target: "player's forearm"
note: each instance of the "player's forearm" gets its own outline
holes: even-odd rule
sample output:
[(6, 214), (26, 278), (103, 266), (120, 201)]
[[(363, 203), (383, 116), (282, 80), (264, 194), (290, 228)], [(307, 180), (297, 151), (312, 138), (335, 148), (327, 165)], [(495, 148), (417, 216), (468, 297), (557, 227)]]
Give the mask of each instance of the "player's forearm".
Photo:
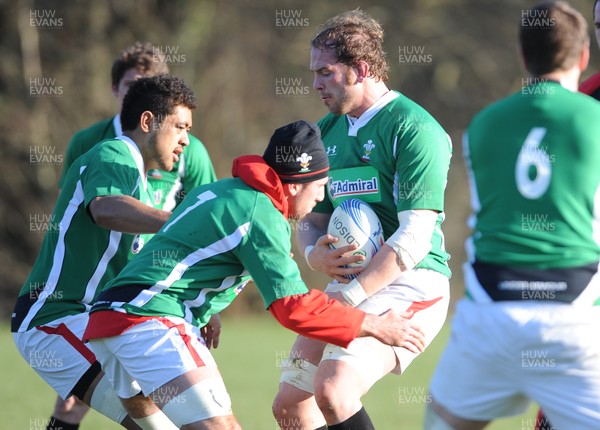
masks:
[(397, 279), (403, 272), (397, 253), (389, 246), (384, 244), (381, 249), (377, 252), (367, 267), (361, 272), (357, 278), (364, 290), (367, 296), (371, 296)]
[(342, 283), (335, 285), (330, 285), (326, 291), (331, 297), (346, 303), (351, 306), (356, 307), (370, 296), (374, 294), (391, 283), (400, 276), (403, 271), (398, 261), (398, 256), (394, 250), (386, 244), (382, 247), (373, 258), (365, 270), (348, 283)]
[(98, 197), (91, 202), (89, 206), (90, 213), (97, 225), (110, 230), (133, 234), (148, 233), (154, 233), (158, 231), (168, 219), (171, 213), (153, 208), (130, 196), (120, 195)]
[(428, 253), (431, 247), (431, 239), (437, 218), (437, 212), (428, 210), (401, 211), (398, 215), (400, 225), (398, 229), (388, 240), (357, 279), (367, 296), (374, 294), (398, 278), (402, 272), (413, 269)]
[(327, 295), (317, 290), (312, 290), (308, 293), (289, 296), (276, 300), (269, 306), (269, 310), (281, 325), (303, 336), (345, 347), (358, 336), (366, 314), (362, 311), (343, 306), (338, 301), (328, 299)]
[(269, 306), (269, 310), (278, 321), (285, 327), (307, 337), (345, 347), (353, 340), (358, 337), (371, 336), (388, 345), (404, 347), (416, 353), (422, 351), (425, 345), (424, 335), (421, 329), (409, 320), (412, 314), (388, 311), (381, 315), (375, 315), (367, 314), (360, 310), (343, 306), (335, 300), (329, 300), (325, 294), (317, 290), (312, 290), (308, 293), (290, 296), (276, 300)]

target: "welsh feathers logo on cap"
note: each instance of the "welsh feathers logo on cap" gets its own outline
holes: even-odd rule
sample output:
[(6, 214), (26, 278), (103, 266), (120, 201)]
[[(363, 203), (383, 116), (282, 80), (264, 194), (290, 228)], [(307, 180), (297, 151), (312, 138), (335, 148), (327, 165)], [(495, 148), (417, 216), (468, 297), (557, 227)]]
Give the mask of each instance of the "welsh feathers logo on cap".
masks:
[(308, 121), (300, 120), (281, 127), (275, 130), (263, 155), (264, 160), (275, 172), (283, 183), (308, 183), (326, 177), (329, 169), (329, 164), (326, 152), (320, 136), (320, 131), (317, 125)]
[(297, 156), (296, 161), (300, 163), (301, 168), (299, 172), (301, 173), (308, 172), (311, 170), (307, 167), (309, 167), (310, 161), (311, 161), (313, 157), (308, 155), (307, 153), (303, 153), (298, 158)]

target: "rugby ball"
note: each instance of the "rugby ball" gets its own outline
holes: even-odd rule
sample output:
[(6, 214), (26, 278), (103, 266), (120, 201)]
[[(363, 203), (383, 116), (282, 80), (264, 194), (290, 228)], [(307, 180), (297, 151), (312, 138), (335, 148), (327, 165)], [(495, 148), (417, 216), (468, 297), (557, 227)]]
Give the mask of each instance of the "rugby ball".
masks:
[(373, 257), (384, 244), (384, 240), (382, 226), (379, 219), (373, 209), (366, 203), (357, 199), (348, 199), (341, 203), (332, 213), (328, 226), (327, 232), (339, 239), (335, 244), (330, 244), (330, 247), (334, 249), (352, 244), (358, 245), (358, 248), (352, 252), (352, 255), (360, 254), (364, 256), (366, 260), (351, 264), (346, 267), (366, 267)]

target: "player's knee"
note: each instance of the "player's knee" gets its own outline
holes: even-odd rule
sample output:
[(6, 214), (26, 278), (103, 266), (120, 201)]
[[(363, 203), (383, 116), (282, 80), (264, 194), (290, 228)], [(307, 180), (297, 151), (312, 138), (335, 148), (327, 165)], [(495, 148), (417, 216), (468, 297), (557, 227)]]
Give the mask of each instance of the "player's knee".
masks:
[(295, 414), (299, 404), (313, 396), (313, 386), (315, 377), (317, 370), (317, 366), (305, 359), (297, 358), (289, 361), (286, 365), (282, 367), (280, 379), (279, 390), (273, 402), (272, 409), (274, 416), (278, 421), (286, 417), (290, 414)]
[(338, 417), (343, 416), (350, 416), (356, 410), (356, 405), (360, 400), (355, 398), (354, 394), (346, 391), (331, 381), (326, 380), (322, 382), (316, 382), (315, 387), (315, 399), (318, 406), (321, 411), (325, 416), (334, 415)]
[(297, 387), (290, 385), (287, 383), (281, 383), (277, 394), (274, 399), (272, 406), (272, 411), (274, 416), (278, 421), (292, 415), (296, 414), (300, 404), (313, 397), (312, 392), (308, 392)]
[(53, 414), (54, 417), (66, 422), (73, 423), (79, 423), (83, 418), (89, 409), (87, 405), (74, 396), (72, 396), (65, 400), (58, 397), (55, 406)]
[(77, 423), (81, 422), (87, 413), (89, 409), (89, 407), (83, 403), (79, 403), (68, 411), (56, 412), (56, 410), (53, 414), (55, 417), (67, 422), (73, 423)]
[(288, 399), (285, 395), (280, 388), (280, 390), (275, 397), (272, 404), (272, 411), (273, 415), (277, 421), (281, 420), (282, 418), (286, 416), (288, 409)]
[(227, 422), (227, 426), (231, 423), (236, 423), (232, 413), (230, 397), (221, 378), (219, 377), (212, 377), (201, 381), (193, 385), (182, 392), (173, 396), (164, 405), (162, 410), (169, 418), (174, 423), (179, 427), (206, 420)]

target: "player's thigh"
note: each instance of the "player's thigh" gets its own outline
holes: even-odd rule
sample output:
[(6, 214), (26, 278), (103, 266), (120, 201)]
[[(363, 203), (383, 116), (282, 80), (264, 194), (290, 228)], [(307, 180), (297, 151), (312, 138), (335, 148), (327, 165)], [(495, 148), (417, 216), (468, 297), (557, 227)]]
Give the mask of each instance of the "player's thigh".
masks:
[(397, 365), (397, 358), (393, 349), (389, 346), (383, 344), (373, 337), (356, 338), (347, 348), (331, 345), (327, 345), (321, 362), (318, 368), (315, 380), (315, 391), (321, 395), (329, 396), (333, 393), (355, 397), (361, 397), (379, 380), (392, 371)]
[(298, 336), (287, 357), (281, 360), (280, 364), (281, 370), (279, 392), (276, 398), (276, 404), (286, 403), (296, 403), (312, 396), (314, 384), (314, 379), (318, 364), (321, 360), (326, 343), (301, 336)]
[(529, 395), (540, 404), (545, 415), (556, 429), (571, 428), (581, 430), (591, 430), (600, 429), (600, 387), (597, 376), (594, 381), (583, 378), (573, 377), (576, 373), (561, 378), (545, 377), (535, 388), (530, 386)]
[(600, 307), (579, 307), (568, 305), (561, 305), (552, 307), (543, 307), (537, 311), (535, 316), (539, 324), (540, 338), (533, 338), (529, 346), (522, 354), (521, 364), (522, 372), (529, 383), (523, 388), (527, 394), (542, 406), (543, 411), (557, 428), (600, 429), (600, 339), (597, 335), (597, 328), (600, 324)]
[[(425, 335), (425, 345), (428, 346), (438, 334), (443, 326), (447, 316), (450, 296), (449, 287), (449, 281), (447, 277), (435, 271), (424, 269), (416, 269), (403, 274), (391, 284), (370, 297), (360, 305), (359, 309), (371, 314), (380, 314), (391, 308), (400, 311), (413, 311), (411, 320), (421, 327)], [(394, 347), (393, 349), (398, 359), (397, 366), (391, 371), (400, 375), (420, 353), (414, 353), (402, 347)]]
[[(215, 362), (202, 340), (198, 329), (178, 318), (158, 318), (142, 322), (118, 336), (93, 341), (93, 346), (111, 379), (119, 396), (133, 401), (133, 383), (139, 384), (143, 394), (160, 407), (166, 416), (179, 427), (206, 428), (204, 421), (211, 420), (221, 421), (232, 416), (231, 401)], [(130, 409), (135, 406), (126, 401)], [(215, 417), (226, 417), (219, 420)]]
[(521, 345), (522, 340), (519, 336), (519, 323), (506, 315), (501, 306), (476, 304), (466, 298), (457, 303), (452, 325), (450, 337), (437, 365), (431, 380), (430, 391), (432, 398), (454, 416), (475, 421), (487, 421), (495, 418), (523, 413), (529, 405), (529, 400), (523, 391), (524, 382), (520, 367)]
[(314, 382), (317, 366), (321, 358), (325, 343), (298, 336), (292, 348), (280, 362), (281, 373), (279, 387), (272, 406), (274, 416), (279, 427), (286, 430), (302, 428), (320, 428), (326, 424), (313, 395), (314, 389)]
[(235, 423), (231, 405), (231, 400), (218, 369), (214, 366), (204, 366), (189, 371), (155, 390), (150, 397), (176, 425), (180, 427), (191, 426), (188, 428), (211, 428), (218, 424)]
[(80, 314), (59, 319), (46, 325), (37, 327), (23, 333), (13, 333), (13, 338), (19, 351), (33, 370), (41, 376), (58, 394), (63, 399), (67, 398), (80, 380), (86, 375), (93, 371), (92, 365), (96, 362), (96, 357), (86, 344), (80, 341), (86, 326), (88, 318), (87, 314)]
[(216, 367), (216, 363), (205, 345), (197, 328), (178, 318), (158, 318), (143, 322), (114, 337), (92, 340), (90, 344), (102, 365), (104, 370), (120, 398), (129, 398), (141, 391), (148, 397), (156, 390), (190, 371), (207, 366)]

